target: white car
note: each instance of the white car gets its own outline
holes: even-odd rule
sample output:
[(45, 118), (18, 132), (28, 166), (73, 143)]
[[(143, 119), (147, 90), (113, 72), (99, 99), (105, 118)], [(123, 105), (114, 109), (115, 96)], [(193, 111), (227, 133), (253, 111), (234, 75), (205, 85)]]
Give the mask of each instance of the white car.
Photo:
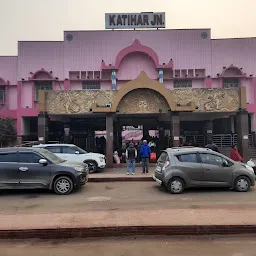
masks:
[(60, 157), (65, 160), (70, 161), (80, 162), (88, 164), (90, 174), (91, 173), (98, 171), (96, 170), (104, 169), (106, 165), (106, 163), (105, 156), (101, 154), (95, 153), (89, 153), (73, 144), (39, 144), (32, 147), (38, 148), (42, 148), (46, 149)]

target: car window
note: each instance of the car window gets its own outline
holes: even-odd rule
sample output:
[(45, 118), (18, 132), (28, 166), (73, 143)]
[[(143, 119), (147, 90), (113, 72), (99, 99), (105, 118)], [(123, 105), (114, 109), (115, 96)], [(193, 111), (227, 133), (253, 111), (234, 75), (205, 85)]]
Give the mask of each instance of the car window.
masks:
[(195, 163), (199, 162), (197, 160), (197, 154), (195, 153), (191, 153), (189, 154), (184, 154), (178, 155), (176, 156), (180, 162), (186, 162)]
[(158, 162), (165, 163), (166, 162), (168, 158), (168, 154), (166, 152), (162, 152), (159, 158), (158, 157)]
[(19, 155), (19, 162), (22, 163), (39, 163), (39, 160), (43, 158), (39, 155), (33, 152), (20, 152)]
[(14, 152), (10, 153), (0, 153), (0, 162), (16, 162), (20, 161), (18, 159), (18, 154), (17, 152)]
[[(216, 155), (205, 153), (201, 153), (200, 155), (202, 162), (202, 163), (207, 164), (221, 166), (223, 165), (224, 159), (221, 157)], [(226, 159), (225, 162), (227, 162)]]
[(61, 147), (55, 146), (57, 147), (53, 146), (50, 146), (45, 148), (46, 149), (53, 153), (61, 153)]
[(75, 148), (66, 146), (61, 147), (62, 149), (62, 153), (65, 154), (75, 154), (76, 151)]

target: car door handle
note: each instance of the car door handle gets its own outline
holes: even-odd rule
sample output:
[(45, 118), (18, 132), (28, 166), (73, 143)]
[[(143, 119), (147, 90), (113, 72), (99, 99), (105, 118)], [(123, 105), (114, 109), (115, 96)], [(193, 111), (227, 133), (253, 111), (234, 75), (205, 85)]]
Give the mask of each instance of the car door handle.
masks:
[(27, 171), (29, 169), (26, 167), (20, 167), (19, 170), (23, 172)]
[(211, 171), (211, 169), (204, 169), (207, 171)]

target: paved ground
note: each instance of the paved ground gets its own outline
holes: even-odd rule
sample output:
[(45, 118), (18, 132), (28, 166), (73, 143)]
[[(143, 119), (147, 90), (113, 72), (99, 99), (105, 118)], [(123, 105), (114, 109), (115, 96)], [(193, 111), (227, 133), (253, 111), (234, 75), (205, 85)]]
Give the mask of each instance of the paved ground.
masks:
[(231, 191), (227, 189), (205, 189), (189, 190), (185, 193), (181, 195), (173, 195), (169, 194), (161, 187), (152, 182), (117, 182), (115, 183), (88, 183), (87, 186), (68, 196), (58, 196), (49, 192), (33, 191), (14, 191), (10, 192), (6, 191), (0, 194), (1, 199), (0, 210), (0, 229), (35, 228), (74, 227), (129, 225), (193, 225), (256, 224), (255, 214), (256, 204), (256, 190), (253, 188), (249, 193), (240, 193)]
[(136, 239), (136, 237), (127, 238), (91, 239), (82, 240), (60, 241), (50, 241), (46, 242), (34, 241), (0, 241), (0, 255), (9, 256), (30, 256), (34, 255), (41, 256), (49, 255), (54, 256), (80, 256), (84, 255), (91, 256), (97, 255), (112, 256), (128, 256), (132, 255), (141, 256), (169, 255), (176, 256), (183, 256), (187, 255), (192, 256), (214, 256), (218, 255), (233, 256), (254, 256), (256, 249), (256, 236), (248, 236), (232, 236), (226, 237), (216, 236), (192, 237), (194, 238), (184, 237), (173, 238), (169, 237), (158, 237), (154, 238), (142, 237)]

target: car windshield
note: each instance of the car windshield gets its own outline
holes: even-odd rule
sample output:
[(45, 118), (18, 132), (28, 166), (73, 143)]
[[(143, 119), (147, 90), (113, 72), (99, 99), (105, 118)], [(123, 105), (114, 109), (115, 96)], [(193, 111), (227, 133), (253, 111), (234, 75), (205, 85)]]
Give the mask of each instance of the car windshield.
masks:
[(76, 151), (74, 152), (79, 152), (79, 154), (86, 154), (88, 153), (84, 150), (76, 146), (72, 146), (72, 148), (71, 146), (72, 150)]
[(49, 151), (45, 149), (38, 149), (38, 152), (44, 157), (50, 161), (56, 164), (62, 163), (66, 161), (65, 160), (61, 158)]

